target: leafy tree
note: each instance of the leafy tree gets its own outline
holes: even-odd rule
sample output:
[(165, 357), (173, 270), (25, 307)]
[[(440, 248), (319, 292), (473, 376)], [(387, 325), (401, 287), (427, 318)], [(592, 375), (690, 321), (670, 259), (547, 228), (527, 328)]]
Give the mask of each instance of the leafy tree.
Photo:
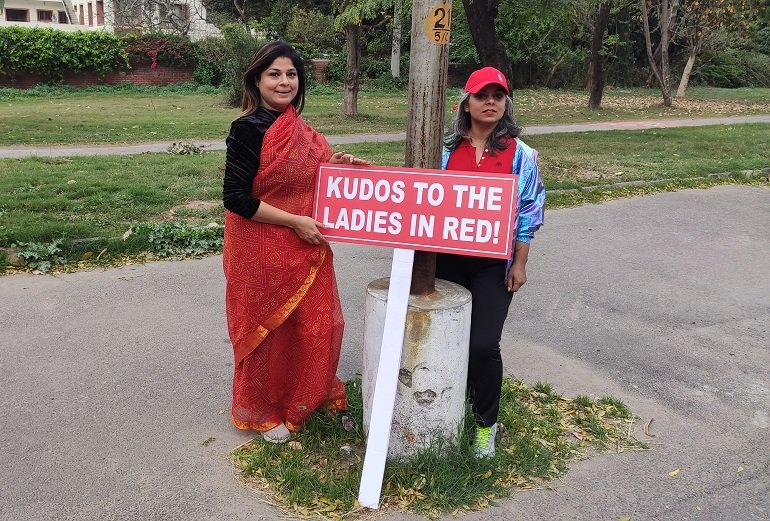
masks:
[[(675, 32), (679, 14), (680, 0), (640, 0), (640, 6), (644, 31), (645, 43), (649, 64), (661, 90), (664, 107), (672, 106), (669, 48), (672, 37)], [(660, 67), (656, 62), (652, 48), (651, 34), (648, 11), (648, 1), (658, 9), (660, 40), (658, 47), (660, 58)]]
[(123, 31), (139, 32), (144, 31), (180, 35), (184, 36), (188, 34), (193, 20), (204, 20), (203, 13), (198, 8), (198, 4), (192, 3), (181, 4), (173, 0), (113, 0), (111, 14), (114, 20), (115, 26)]
[[(276, 2), (269, 0), (202, 0), (211, 18), (218, 18), (224, 21), (234, 21), (239, 20), (243, 22), (264, 19), (270, 17)], [(291, 2), (287, 5), (289, 10), (293, 7), (297, 7), (308, 10), (316, 10), (327, 15), (332, 14), (333, 9), (332, 0), (300, 0)]]
[(462, 2), (457, 1), (452, 5), (451, 39), (449, 49), (449, 61), (458, 63), (469, 64), (475, 64), (479, 63), (479, 58), (471, 36), (470, 31)]
[(357, 116), (357, 96), (360, 87), (359, 83), (361, 59), (361, 44), (362, 22), (367, 19), (372, 19), (386, 9), (392, 7), (392, 0), (343, 0), (339, 6), (339, 11), (335, 19), (335, 27), (344, 32), (346, 45), (347, 59), (342, 111), (345, 116)]
[(569, 3), (562, 0), (509, 0), (501, 3), (495, 23), (496, 30), (505, 47), (514, 72), (513, 85), (520, 86), (534, 82), (533, 73), (538, 74), (546, 66), (550, 70), (545, 81), (547, 83), (572, 50), (576, 26), (574, 9)]
[[(337, 48), (336, 33), (334, 26), (334, 16), (326, 15), (315, 9), (303, 9), (295, 6), (291, 11), (291, 16), (286, 29), (287, 39), (294, 44), (300, 44), (304, 50), (315, 54), (327, 52)], [(310, 58), (315, 56), (306, 56)]]
[(750, 12), (750, 0), (692, 0), (685, 5), (679, 31), (686, 44), (688, 52), (688, 58), (682, 74), (676, 96), (678, 98), (684, 98), (696, 58), (703, 48), (704, 44), (720, 29), (725, 28), (738, 29), (746, 26)]
[(487, 66), (492, 66), (503, 72), (509, 80), (514, 79), (510, 60), (507, 54), (505, 45), (498, 36), (495, 24), (499, 9), (501, 0), (463, 0), (464, 10), (467, 18), (471, 36), (482, 65)]

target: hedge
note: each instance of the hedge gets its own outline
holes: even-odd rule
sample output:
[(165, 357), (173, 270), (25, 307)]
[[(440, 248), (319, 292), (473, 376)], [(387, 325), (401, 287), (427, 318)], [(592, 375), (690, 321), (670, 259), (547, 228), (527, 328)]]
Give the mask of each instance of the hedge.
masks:
[(118, 36), (103, 31), (83, 32), (66, 32), (52, 29), (12, 27), (0, 27), (0, 74), (13, 77), (20, 72), (38, 74), (54, 80), (62, 78), (65, 72), (93, 71), (99, 74), (104, 74), (123, 67), (129, 67), (128, 58), (124, 44)]

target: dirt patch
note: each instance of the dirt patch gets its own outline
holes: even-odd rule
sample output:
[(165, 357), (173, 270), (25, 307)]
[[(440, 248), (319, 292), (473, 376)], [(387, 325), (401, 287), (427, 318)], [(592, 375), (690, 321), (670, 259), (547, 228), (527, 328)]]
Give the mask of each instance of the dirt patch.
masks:
[[(674, 99), (672, 107), (663, 107), (662, 98), (657, 91), (651, 91), (651, 95), (615, 95), (612, 90), (608, 90), (602, 100), (602, 109), (620, 114), (627, 114), (626, 119), (640, 120), (665, 117), (713, 117), (758, 114), (766, 114), (770, 109), (768, 103), (759, 101), (735, 99), (715, 100), (704, 100), (688, 98), (682, 99)], [(524, 91), (515, 95), (516, 104), (523, 113), (536, 111), (569, 115), (573, 113), (588, 114), (586, 107), (587, 95), (569, 92), (553, 91), (531, 93)], [(592, 119), (602, 120), (600, 111)]]
[(547, 171), (550, 177), (561, 178), (595, 179), (610, 177), (604, 172), (602, 172), (583, 167), (576, 167), (572, 166), (566, 167), (555, 165), (545, 163), (547, 164), (541, 166), (541, 171)]
[(216, 211), (222, 207), (222, 200), (193, 200), (181, 205), (178, 205), (164, 212), (160, 216), (160, 220), (170, 220), (183, 219), (189, 222), (198, 222), (204, 220), (210, 220), (212, 211)]

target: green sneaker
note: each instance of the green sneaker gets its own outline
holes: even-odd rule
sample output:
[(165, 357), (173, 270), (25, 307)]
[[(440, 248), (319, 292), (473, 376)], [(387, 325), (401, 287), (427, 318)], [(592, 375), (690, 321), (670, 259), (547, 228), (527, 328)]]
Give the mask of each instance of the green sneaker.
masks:
[(479, 458), (493, 457), (495, 453), (495, 440), (497, 432), (497, 422), (490, 427), (483, 427), (477, 426), (474, 444), (474, 454)]

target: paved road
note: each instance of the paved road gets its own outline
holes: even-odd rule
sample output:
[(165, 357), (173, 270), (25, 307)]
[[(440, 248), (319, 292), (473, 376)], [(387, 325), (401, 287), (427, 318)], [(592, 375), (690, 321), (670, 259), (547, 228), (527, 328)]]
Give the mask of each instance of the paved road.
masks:
[[(770, 187), (721, 186), (706, 190), (686, 190), (550, 212), (532, 248), (528, 286), (515, 298), (502, 343), (506, 371), (529, 382), (548, 381), (562, 394), (615, 395), (645, 420), (654, 419), (651, 439), (651, 451), (596, 455), (572, 465), (569, 473), (550, 490), (518, 492), (497, 507), (462, 518), (469, 520), (613, 520), (625, 516), (641, 520), (766, 520), (770, 518), (770, 236)], [(223, 308), (224, 284), (219, 256), (196, 261), (155, 263), (57, 276), (16, 275), (0, 277), (0, 470), (0, 520), (210, 520), (253, 521), (275, 519), (279, 513), (235, 481), (227, 457), (232, 448), (250, 438), (230, 426), (227, 413), (232, 364)], [(336, 264), (348, 324), (340, 372), (345, 379), (360, 371), (363, 301), (366, 283), (388, 273), (390, 250), (337, 244)], [(381, 518), (390, 521), (421, 519), (389, 512)], [(668, 471), (682, 469), (674, 479)]]
[[(624, 121), (540, 126), (527, 126), (522, 136), (554, 133), (623, 130), (639, 130), (643, 129), (721, 125), (744, 123), (770, 123), (770, 115), (715, 118)], [(66, 146), (0, 148), (0, 158), (19, 158), (36, 156), (45, 157), (111, 155), (129, 155), (147, 152), (165, 152), (171, 142), (147, 143), (128, 145)], [(388, 142), (405, 140), (405, 133), (340, 135), (327, 136), (329, 142), (333, 145), (367, 142)], [(221, 150), (225, 148), (223, 140), (209, 141), (195, 141), (196, 144), (208, 150)]]

